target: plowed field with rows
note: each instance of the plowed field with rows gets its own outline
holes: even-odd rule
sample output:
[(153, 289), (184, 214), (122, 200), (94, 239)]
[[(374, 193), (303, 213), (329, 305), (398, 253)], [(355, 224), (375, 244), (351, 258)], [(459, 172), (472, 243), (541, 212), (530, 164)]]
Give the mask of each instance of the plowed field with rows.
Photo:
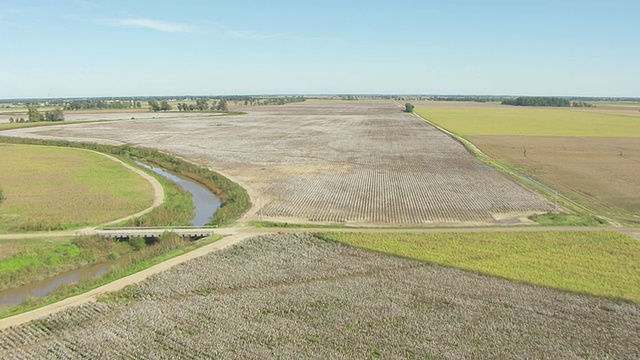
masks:
[(187, 358), (261, 359), (270, 358), (412, 358), (475, 359), (520, 358), (552, 359), (579, 358), (637, 359), (640, 355), (640, 310), (637, 305), (563, 292), (358, 249), (306, 235), (276, 235), (251, 239), (233, 247), (179, 265), (121, 293), (109, 301), (85, 305), (0, 332), (0, 357), (4, 359), (78, 358), (105, 359), (140, 358), (164, 359)]
[(334, 222), (392, 225), (457, 224), (493, 224), (503, 221), (511, 222), (534, 212), (544, 212), (552, 209), (547, 202), (476, 159), (458, 143), (419, 118), (403, 112), (392, 101), (328, 102), (309, 102), (280, 106), (242, 108), (248, 115), (211, 118), (152, 119), (72, 125), (62, 127), (22, 129), (5, 133), (23, 136), (37, 136), (116, 143), (121, 142), (157, 148), (209, 167), (231, 177), (249, 190), (255, 206), (247, 218), (255, 220), (262, 214), (265, 220)]

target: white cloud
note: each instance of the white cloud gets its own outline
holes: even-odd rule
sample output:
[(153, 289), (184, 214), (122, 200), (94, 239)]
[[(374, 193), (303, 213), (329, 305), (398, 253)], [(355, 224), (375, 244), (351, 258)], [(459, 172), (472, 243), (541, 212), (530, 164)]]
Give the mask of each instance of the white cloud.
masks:
[(193, 32), (196, 30), (194, 28), (188, 25), (173, 23), (142, 18), (127, 18), (123, 19), (115, 19), (104, 21), (106, 23), (110, 25), (117, 26), (126, 26), (147, 28), (159, 31), (166, 32)]

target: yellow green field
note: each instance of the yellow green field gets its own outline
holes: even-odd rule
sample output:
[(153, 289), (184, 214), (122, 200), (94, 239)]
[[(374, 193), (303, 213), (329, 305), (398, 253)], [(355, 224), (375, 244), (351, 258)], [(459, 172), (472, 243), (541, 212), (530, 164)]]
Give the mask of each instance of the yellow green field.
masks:
[(0, 185), (3, 189), (6, 200), (0, 207), (0, 233), (28, 231), (69, 229), (89, 224), (98, 224), (124, 217), (142, 210), (152, 205), (154, 193), (149, 182), (125, 167), (99, 154), (77, 149), (37, 146), (0, 144)]
[(627, 300), (640, 303), (640, 242), (623, 234), (608, 232), (550, 232), (546, 233), (486, 233), (402, 234), (324, 233), (323, 238), (362, 248), (410, 258), (431, 263), (453, 267), (518, 281), (586, 294)]
[(627, 116), (565, 109), (548, 109), (525, 107), (501, 108), (435, 108), (419, 107), (415, 109), (415, 113), (448, 130), (463, 136), (476, 135), (504, 135), (594, 137), (640, 137), (640, 118)]

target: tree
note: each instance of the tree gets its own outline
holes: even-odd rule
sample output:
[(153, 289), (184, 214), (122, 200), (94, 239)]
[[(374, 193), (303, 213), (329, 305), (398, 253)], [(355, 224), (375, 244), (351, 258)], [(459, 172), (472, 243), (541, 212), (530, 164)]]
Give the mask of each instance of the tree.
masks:
[(163, 100), (160, 105), (160, 107), (159, 109), (163, 111), (169, 111), (173, 108), (172, 107), (166, 100)]
[(225, 99), (221, 99), (216, 106), (216, 110), (221, 111), (228, 111), (227, 102)]
[(42, 114), (37, 110), (36, 106), (31, 105), (27, 107), (28, 111), (28, 121), (31, 122), (38, 122), (43, 121), (44, 118)]
[(404, 111), (409, 113), (413, 113), (414, 109), (414, 105), (410, 103), (405, 103), (405, 109)]
[(201, 111), (205, 111), (209, 109), (209, 105), (207, 100), (205, 99), (197, 99), (196, 102), (196, 108)]
[(154, 112), (160, 111), (160, 106), (157, 100), (153, 99), (148, 101), (149, 108)]
[(5, 197), (3, 193), (3, 190), (0, 186), (0, 205), (5, 199)]
[(54, 109), (56, 110), (48, 111), (46, 112), (44, 118), (45, 121), (63, 121), (64, 119), (64, 115), (62, 109), (58, 108)]

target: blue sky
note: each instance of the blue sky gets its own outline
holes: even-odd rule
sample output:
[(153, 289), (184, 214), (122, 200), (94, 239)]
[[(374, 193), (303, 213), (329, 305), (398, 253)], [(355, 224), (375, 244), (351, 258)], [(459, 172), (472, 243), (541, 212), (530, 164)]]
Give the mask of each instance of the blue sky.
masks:
[(608, 96), (640, 96), (640, 0), (588, 1), (559, 0), (427, 1), (278, 1), (196, 1), (0, 0), (0, 98), (171, 95), (384, 93), (389, 94), (476, 94)]

